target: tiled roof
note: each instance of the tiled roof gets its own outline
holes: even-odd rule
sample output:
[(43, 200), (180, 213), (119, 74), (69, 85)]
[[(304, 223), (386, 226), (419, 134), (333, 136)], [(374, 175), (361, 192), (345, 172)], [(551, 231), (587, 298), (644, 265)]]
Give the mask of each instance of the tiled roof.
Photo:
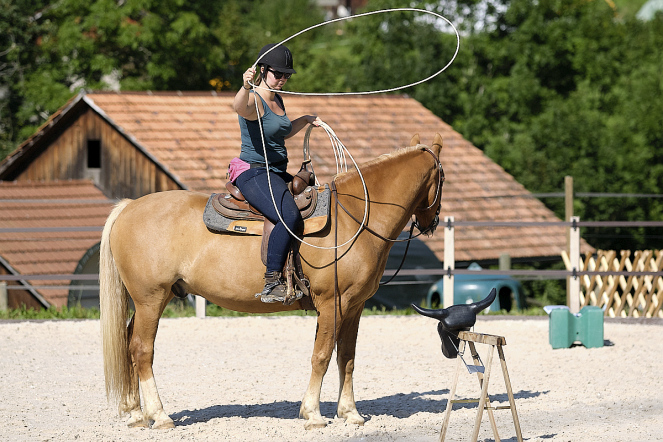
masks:
[[(403, 95), (315, 97), (284, 95), (288, 115), (293, 118), (306, 114), (315, 114), (330, 125), (360, 164), (395, 149), (409, 145), (412, 136), (419, 132), (422, 144), (431, 144), (435, 133), (440, 133), (444, 141), (441, 159), (446, 175), (441, 216), (454, 216), (456, 221), (559, 221), (552, 212), (481, 151), (415, 100)], [(239, 154), (240, 134), (236, 115), (232, 108), (233, 94), (197, 93), (165, 93), (125, 92), (121, 93), (90, 93), (85, 98), (103, 112), (109, 120), (128, 134), (191, 190), (212, 193), (224, 188), (227, 165), (231, 159)], [(456, 261), (495, 260), (502, 253), (509, 253), (512, 258), (559, 256), (566, 243), (566, 232), (563, 227), (458, 227), (455, 234)], [(336, 171), (333, 152), (326, 134), (322, 129), (314, 129), (311, 138), (310, 147), (313, 165), (321, 183), (328, 182)], [(287, 141), (291, 161), (290, 170), (295, 173), (302, 161), (303, 132)], [(444, 241), (442, 231), (425, 241), (439, 259), (443, 260)], [(590, 250), (589, 246), (583, 242), (582, 251)]]
[[(446, 177), (441, 216), (454, 216), (456, 221), (560, 221), (540, 201), (534, 198), (506, 172), (450, 127), (415, 100), (401, 95), (317, 97), (284, 96), (288, 115), (292, 118), (305, 114), (316, 114), (331, 126), (359, 164), (408, 145), (413, 134), (419, 133), (423, 144), (430, 144), (437, 132), (445, 140), (441, 158)], [(232, 108), (233, 94), (124, 92), (120, 93), (90, 93), (73, 100), (61, 109), (2, 164), (7, 165), (31, 149), (34, 141), (57, 125), (77, 101), (82, 99), (132, 141), (139, 146), (188, 189), (208, 193), (224, 189), (227, 164), (239, 153), (240, 137), (237, 117)], [(22, 182), (0, 182), (0, 228), (97, 226), (99, 231), (0, 233), (0, 256), (19, 274), (71, 274), (86, 251), (99, 241), (101, 227), (111, 209), (111, 202), (89, 181)], [(504, 252), (515, 258), (558, 257), (566, 242), (566, 230), (560, 227), (477, 227), (459, 226), (455, 232), (455, 257), (458, 262), (495, 260)], [(320, 182), (328, 182), (336, 172), (334, 156), (326, 132), (316, 128), (311, 135), (310, 149), (314, 167)], [(304, 131), (287, 141), (291, 162), (290, 172), (296, 172), (301, 162)], [(67, 305), (67, 289), (38, 289), (41, 295), (55, 306)], [(442, 262), (444, 253), (442, 225), (435, 236), (422, 239)], [(62, 285), (68, 282), (60, 280), (44, 281), (29, 281), (35, 285)], [(584, 241), (581, 246), (583, 253), (591, 249)]]
[[(22, 275), (37, 274), (49, 275), (58, 274), (72, 274), (80, 260), (88, 249), (99, 242), (103, 225), (113, 205), (91, 181), (81, 180), (38, 182), (0, 182), (0, 229), (98, 227), (99, 230), (85, 231), (45, 232), (22, 232), (0, 233), (0, 256), (11, 265), (14, 271)], [(48, 302), (56, 306), (67, 305), (68, 289), (37, 289)], [(40, 286), (70, 284), (65, 280), (32, 280), (30, 284)], [(7, 285), (19, 285), (15, 280)]]

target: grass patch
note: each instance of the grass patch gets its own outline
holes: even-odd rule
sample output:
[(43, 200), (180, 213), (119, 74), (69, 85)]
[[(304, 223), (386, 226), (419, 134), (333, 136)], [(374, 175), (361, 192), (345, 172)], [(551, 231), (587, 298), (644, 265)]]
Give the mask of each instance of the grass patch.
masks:
[(381, 308), (373, 307), (369, 309), (367, 308), (363, 310), (362, 316), (379, 316), (377, 315), (385, 316), (410, 315), (417, 314), (413, 308), (409, 307), (405, 309), (395, 309), (391, 310), (384, 307)]
[(540, 307), (527, 307), (526, 309), (520, 310), (515, 309), (508, 312), (506, 310), (494, 311), (490, 311), (487, 315), (495, 315), (518, 316), (546, 316), (545, 311)]
[(46, 320), (59, 319), (99, 319), (100, 313), (98, 309), (89, 309), (81, 307), (66, 307), (59, 308), (51, 307), (47, 309), (41, 309), (27, 308), (24, 306), (18, 309), (11, 309), (0, 312), (0, 319), (8, 319), (37, 320), (42, 319)]
[[(100, 319), (100, 313), (98, 309), (94, 308), (89, 309), (80, 307), (65, 307), (59, 308), (51, 307), (47, 309), (20, 308), (0, 311), (0, 319), (27, 320), (49, 320), (72, 319)], [(162, 317), (169, 318), (195, 317), (195, 308), (185, 303), (172, 302), (165, 309)], [(404, 316), (418, 314), (410, 307), (403, 309), (390, 309), (374, 307), (370, 309), (364, 309), (362, 316)], [(210, 317), (238, 317), (255, 316), (259, 314), (232, 311), (209, 303), (206, 308), (206, 315)], [(492, 315), (529, 316), (546, 315), (541, 307), (531, 307), (524, 310), (518, 310), (494, 312), (488, 313)], [(261, 316), (317, 316), (316, 311), (295, 310), (291, 311), (261, 314)]]
[[(238, 312), (220, 307), (213, 304), (209, 304), (206, 308), (206, 312), (207, 316), (232, 317), (238, 317), (255, 316), (259, 314), (253, 313)], [(317, 316), (317, 313), (314, 311), (294, 310), (296, 311), (289, 311), (271, 313), (261, 314), (259, 315), (261, 316)]]

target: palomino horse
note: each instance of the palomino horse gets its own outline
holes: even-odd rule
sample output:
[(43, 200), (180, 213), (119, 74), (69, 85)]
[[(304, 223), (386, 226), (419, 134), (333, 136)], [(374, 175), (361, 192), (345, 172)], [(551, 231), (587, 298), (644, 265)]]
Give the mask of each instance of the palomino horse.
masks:
[[(147, 426), (153, 421), (152, 428), (171, 428), (175, 424), (163, 409), (153, 375), (154, 343), (160, 316), (175, 293), (197, 294), (222, 307), (238, 311), (258, 313), (303, 309), (301, 300), (287, 307), (281, 303), (265, 304), (253, 296), (262, 289), (264, 269), (260, 256), (261, 238), (256, 236), (211, 233), (204, 224), (201, 216), (209, 196), (184, 190), (150, 194), (136, 200), (123, 200), (113, 210), (107, 220), (102, 234), (100, 266), (101, 325), (107, 398), (118, 402), (120, 414), (129, 413), (129, 427)], [(365, 419), (357, 412), (353, 390), (353, 370), (359, 320), (365, 303), (377, 290), (392, 244), (379, 237), (397, 238), (413, 215), (418, 226), (429, 226), (425, 231), (432, 234), (439, 214), (443, 173), (439, 160), (442, 140), (438, 133), (431, 148), (420, 144), (418, 134), (413, 137), (411, 146), (380, 157), (361, 166), (370, 201), (367, 225), (351, 243), (335, 251), (332, 246), (344, 243), (356, 233), (364, 210), (364, 190), (356, 169), (337, 175), (335, 181), (340, 206), (331, 201), (331, 226), (319, 234), (307, 237), (307, 243), (332, 249), (319, 249), (303, 244), (300, 250), (304, 272), (310, 279), (311, 300), (318, 315), (310, 381), (300, 407), (300, 417), (306, 419), (305, 428), (325, 427), (326, 423), (320, 412), (320, 394), (323, 379), (336, 344), (340, 383), (337, 412), (346, 422), (362, 425)], [(128, 295), (134, 300), (135, 312), (128, 324)], [(139, 390), (143, 395), (142, 410)]]

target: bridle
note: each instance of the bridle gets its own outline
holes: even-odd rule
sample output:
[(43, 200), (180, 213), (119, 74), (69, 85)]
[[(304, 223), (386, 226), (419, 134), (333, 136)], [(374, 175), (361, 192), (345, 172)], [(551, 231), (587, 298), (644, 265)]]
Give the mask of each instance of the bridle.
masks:
[[(335, 242), (337, 242), (338, 233), (338, 207), (340, 206), (348, 216), (361, 225), (363, 229), (380, 239), (386, 242), (407, 242), (406, 248), (400, 264), (395, 273), (386, 281), (379, 284), (385, 285), (392, 281), (401, 269), (406, 258), (410, 243), (414, 239), (425, 234), (433, 234), (436, 228), (439, 224), (439, 216), (441, 209), (441, 191), (445, 178), (443, 169), (440, 160), (430, 148), (427, 147), (423, 150), (430, 153), (435, 162), (438, 173), (438, 178), (435, 197), (432, 203), (427, 207), (423, 209), (424, 211), (433, 208), (437, 203), (437, 208), (435, 216), (428, 226), (423, 229), (415, 216), (412, 222), (407, 239), (394, 239), (385, 237), (364, 224), (348, 211), (339, 200), (335, 180), (331, 181), (331, 189), (334, 196), (336, 206), (335, 217)], [(336, 265), (338, 258), (338, 253), (335, 247), (335, 275), (336, 273)], [(419, 230), (418, 234), (413, 236), (413, 232), (415, 227)]]
[(422, 229), (416, 217), (412, 224), (418, 229), (420, 233), (417, 236), (428, 233), (433, 234), (436, 228), (439, 224), (439, 216), (441, 209), (441, 192), (443, 184), (445, 180), (444, 172), (441, 163), (439, 159), (430, 148), (426, 147), (424, 151), (430, 153), (436, 163), (436, 165), (438, 172), (438, 180), (435, 197), (431, 205), (423, 209), (424, 211), (434, 207), (437, 201), (437, 208), (435, 216), (431, 222), (426, 228)]
[[(380, 239), (387, 242), (408, 242), (422, 235), (434, 232), (439, 223), (439, 216), (441, 209), (441, 191), (445, 178), (441, 162), (435, 154), (430, 148), (427, 147), (423, 150), (430, 153), (436, 163), (436, 167), (438, 172), (438, 179), (434, 201), (427, 207), (420, 210), (424, 211), (433, 208), (437, 203), (437, 208), (435, 216), (429, 225), (424, 228), (422, 228), (416, 217), (412, 222), (410, 231), (410, 235), (408, 239), (393, 239), (385, 237), (364, 224), (363, 229)], [(343, 209), (345, 213), (349, 216), (356, 222), (361, 224), (361, 221), (351, 214), (339, 200), (334, 179), (331, 183), (331, 189), (335, 199), (335, 203)], [(412, 236), (414, 226), (420, 231), (417, 235)]]

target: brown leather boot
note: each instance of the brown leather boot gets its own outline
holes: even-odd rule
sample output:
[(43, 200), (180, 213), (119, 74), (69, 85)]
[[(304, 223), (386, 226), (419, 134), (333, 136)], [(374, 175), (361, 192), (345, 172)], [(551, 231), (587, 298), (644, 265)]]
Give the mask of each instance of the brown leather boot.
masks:
[(265, 303), (284, 302), (287, 290), (284, 282), (281, 278), (281, 272), (265, 272), (265, 285), (261, 293), (257, 293), (254, 297), (260, 297), (261, 301)]

